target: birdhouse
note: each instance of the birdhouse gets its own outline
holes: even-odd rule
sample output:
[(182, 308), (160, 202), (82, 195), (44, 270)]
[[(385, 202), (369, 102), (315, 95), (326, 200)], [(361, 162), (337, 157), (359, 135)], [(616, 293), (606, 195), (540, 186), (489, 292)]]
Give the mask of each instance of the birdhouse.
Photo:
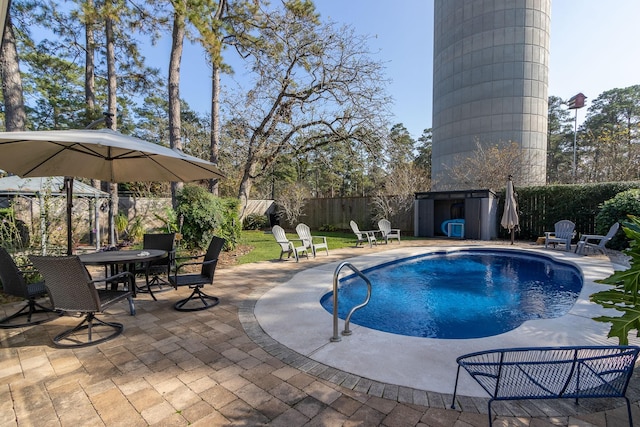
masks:
[(586, 98), (587, 98), (583, 93), (579, 93), (568, 100), (568, 108), (571, 109), (578, 109), (584, 107)]

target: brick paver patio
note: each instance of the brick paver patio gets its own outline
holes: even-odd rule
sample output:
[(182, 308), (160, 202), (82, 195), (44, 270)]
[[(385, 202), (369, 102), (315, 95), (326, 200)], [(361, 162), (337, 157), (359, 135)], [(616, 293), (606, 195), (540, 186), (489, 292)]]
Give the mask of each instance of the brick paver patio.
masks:
[[(72, 350), (53, 348), (50, 339), (66, 326), (75, 324), (79, 319), (63, 318), (30, 328), (0, 330), (0, 426), (142, 426), (146, 425), (251, 426), (454, 426), (487, 426), (486, 399), (460, 397), (461, 410), (448, 409), (450, 396), (374, 382), (315, 363), (287, 349), (263, 333), (252, 314), (253, 304), (263, 291), (287, 280), (302, 269), (372, 251), (386, 250), (385, 244), (375, 248), (351, 248), (331, 251), (330, 257), (320, 255), (315, 259), (295, 261), (272, 261), (218, 269), (214, 286), (208, 287), (208, 292), (220, 297), (221, 303), (215, 308), (201, 312), (184, 313), (173, 310), (172, 303), (187, 296), (188, 289), (159, 293), (157, 303), (145, 294), (136, 299), (137, 316), (128, 316), (126, 302), (111, 308), (104, 317), (124, 323), (126, 330), (120, 337), (101, 345)], [(628, 425), (625, 402), (618, 400), (583, 400), (578, 407), (571, 401), (526, 401), (494, 403), (494, 426), (521, 426), (540, 427), (552, 425), (614, 427)], [(634, 419), (640, 423), (640, 379), (636, 373), (627, 392), (633, 403)], [(437, 244), (437, 241), (403, 241), (401, 245)], [(14, 307), (0, 306), (0, 316), (9, 311)]]

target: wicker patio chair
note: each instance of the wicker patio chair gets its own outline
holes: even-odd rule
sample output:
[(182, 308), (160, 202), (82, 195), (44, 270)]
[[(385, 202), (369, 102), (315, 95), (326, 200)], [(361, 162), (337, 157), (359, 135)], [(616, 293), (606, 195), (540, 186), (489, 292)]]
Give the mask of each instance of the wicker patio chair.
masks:
[[(200, 289), (205, 285), (213, 283), (214, 275), (218, 260), (219, 255), (226, 241), (222, 238), (214, 236), (205, 254), (196, 257), (182, 258), (176, 258), (177, 265), (174, 274), (170, 275), (169, 279), (171, 283), (176, 289), (181, 286), (187, 286), (193, 290), (190, 296), (175, 303), (174, 308), (179, 311), (197, 311), (211, 308), (219, 303), (218, 297), (208, 295)], [(178, 274), (195, 266), (200, 266), (200, 273), (192, 273)], [(196, 259), (204, 257), (202, 261), (180, 263), (180, 259)], [(202, 304), (192, 304), (198, 301)]]
[[(154, 249), (166, 251), (168, 255), (164, 258), (150, 262), (150, 263), (137, 266), (136, 273), (141, 273), (145, 275), (146, 288), (138, 288), (137, 291), (143, 293), (149, 293), (155, 301), (157, 300), (151, 288), (152, 286), (156, 287), (156, 292), (166, 291), (172, 289), (168, 280), (175, 262), (175, 233), (155, 233), (151, 234), (144, 234), (143, 239), (143, 249)], [(170, 285), (165, 287), (163, 285)]]
[(135, 315), (135, 308), (132, 297), (132, 290), (116, 290), (96, 289), (95, 283), (117, 280), (126, 276), (132, 277), (132, 272), (124, 272), (114, 276), (92, 280), (85, 266), (77, 256), (56, 257), (52, 256), (30, 256), (31, 261), (44, 277), (46, 286), (55, 309), (63, 312), (72, 314), (81, 313), (85, 315), (83, 319), (78, 325), (59, 334), (53, 338), (54, 344), (59, 347), (83, 347), (104, 342), (121, 334), (124, 329), (124, 324), (104, 321), (96, 317), (96, 313), (102, 313), (108, 307), (127, 298), (131, 315)]
[[(55, 311), (50, 307), (44, 306), (38, 303), (37, 299), (47, 296), (47, 291), (43, 282), (31, 283), (26, 283), (24, 272), (19, 269), (11, 256), (4, 248), (0, 247), (0, 280), (3, 292), (9, 295), (24, 298), (27, 302), (20, 310), (0, 320), (0, 328), (15, 328), (39, 324), (52, 320), (56, 318)], [(26, 322), (20, 322), (19, 320), (23, 319), (26, 315)]]

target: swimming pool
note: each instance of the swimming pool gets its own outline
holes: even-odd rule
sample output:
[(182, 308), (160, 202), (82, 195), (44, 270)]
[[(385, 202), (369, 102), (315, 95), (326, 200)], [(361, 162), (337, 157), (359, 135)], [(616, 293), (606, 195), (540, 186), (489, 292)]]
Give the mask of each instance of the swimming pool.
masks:
[[(460, 355), (486, 349), (515, 347), (616, 344), (617, 340), (606, 337), (611, 325), (594, 321), (592, 317), (607, 314), (607, 310), (589, 300), (589, 295), (609, 287), (594, 281), (610, 276), (613, 271), (611, 262), (604, 258), (578, 256), (572, 252), (545, 250), (539, 246), (526, 247), (505, 245), (469, 244), (433, 246), (409, 246), (412, 242), (403, 242), (403, 246), (380, 252), (362, 250), (361, 254), (347, 260), (361, 271), (383, 264), (435, 252), (453, 252), (466, 249), (482, 249), (508, 251), (514, 254), (532, 254), (570, 263), (581, 270), (584, 281), (578, 300), (564, 316), (556, 318), (528, 320), (515, 329), (496, 335), (483, 338), (461, 339), (436, 339), (393, 334), (353, 324), (351, 328), (352, 334), (332, 343), (332, 315), (321, 306), (320, 298), (332, 289), (332, 278), (336, 268), (345, 259), (335, 258), (326, 264), (309, 260), (307, 269), (298, 272), (285, 283), (266, 282), (264, 290), (257, 291), (255, 306), (251, 306), (251, 315), (265, 336), (262, 340), (267, 347), (276, 342), (286, 350), (279, 350), (283, 356), (303, 364), (305, 369), (313, 369), (318, 363), (337, 370), (336, 378), (352, 378), (358, 376), (377, 382), (450, 394), (453, 388), (457, 368), (456, 359)], [(486, 392), (471, 379), (466, 377), (461, 379), (457, 392), (466, 396), (486, 396)], [(639, 339), (631, 338), (629, 342), (640, 343)], [(340, 331), (344, 322), (340, 320)]]
[[(445, 339), (458, 339), (479, 338), (500, 334), (518, 327), (527, 320), (561, 317), (568, 312), (578, 298), (583, 283), (580, 271), (574, 266), (539, 255), (516, 253), (512, 251), (459, 250), (451, 252), (436, 252), (380, 265), (363, 270), (373, 285), (371, 300), (367, 306), (355, 312), (350, 321), (355, 324), (386, 332), (411, 336)], [(366, 299), (366, 286), (362, 279), (352, 275), (340, 280), (339, 301), (339, 317), (344, 320), (351, 309)], [(321, 297), (321, 304), (329, 313), (333, 313), (333, 291)]]

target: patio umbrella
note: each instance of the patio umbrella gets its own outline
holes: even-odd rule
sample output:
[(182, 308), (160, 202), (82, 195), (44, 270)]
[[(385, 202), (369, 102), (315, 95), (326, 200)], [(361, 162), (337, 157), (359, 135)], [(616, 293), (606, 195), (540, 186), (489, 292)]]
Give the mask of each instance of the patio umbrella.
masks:
[(515, 231), (519, 230), (519, 221), (517, 209), (517, 203), (511, 175), (509, 175), (506, 187), (505, 204), (503, 214), (501, 221), (501, 226), (511, 232), (511, 244), (514, 244), (514, 235)]
[(67, 202), (68, 252), (71, 253), (71, 231), (72, 177), (80, 177), (112, 182), (157, 181), (183, 182), (224, 177), (215, 164), (206, 161), (163, 146), (107, 129), (99, 130), (69, 130), (45, 131), (0, 132), (0, 169), (24, 177), (37, 177), (63, 175), (67, 177)]

